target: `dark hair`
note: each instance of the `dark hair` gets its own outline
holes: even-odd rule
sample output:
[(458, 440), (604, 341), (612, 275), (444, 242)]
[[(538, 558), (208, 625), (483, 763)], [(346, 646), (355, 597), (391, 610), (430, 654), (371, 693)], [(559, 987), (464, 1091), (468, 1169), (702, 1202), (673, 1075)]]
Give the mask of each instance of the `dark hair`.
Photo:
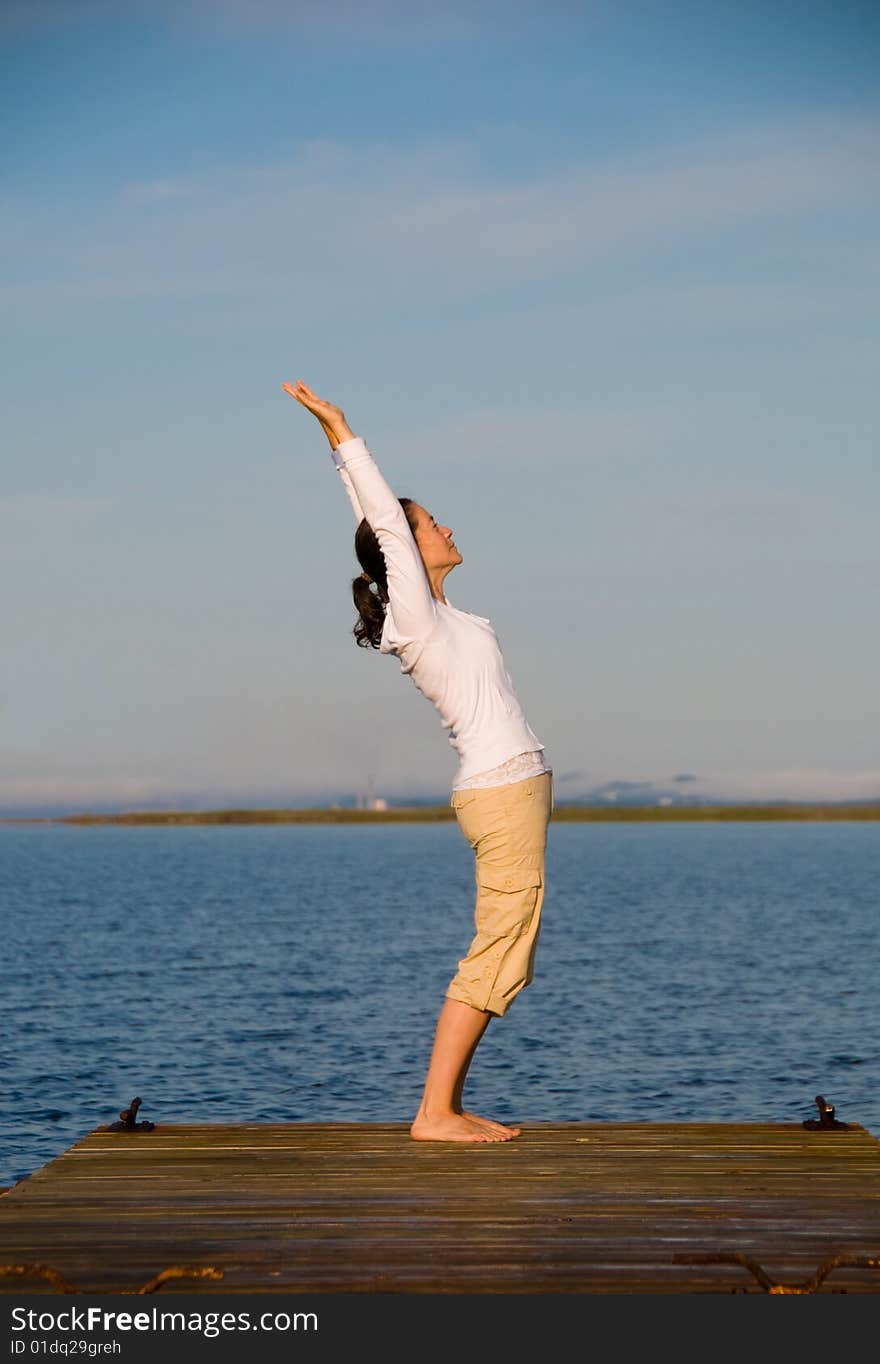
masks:
[[(367, 577), (360, 575), (352, 581), (353, 602), (360, 616), (352, 631), (359, 647), (379, 649), (388, 598), (387, 573), (385, 559), (375, 532), (364, 517), (358, 525), (355, 535), (355, 554)], [(405, 512), (410, 529), (415, 533), (416, 525), (415, 504), (412, 499), (401, 497), (399, 501)]]

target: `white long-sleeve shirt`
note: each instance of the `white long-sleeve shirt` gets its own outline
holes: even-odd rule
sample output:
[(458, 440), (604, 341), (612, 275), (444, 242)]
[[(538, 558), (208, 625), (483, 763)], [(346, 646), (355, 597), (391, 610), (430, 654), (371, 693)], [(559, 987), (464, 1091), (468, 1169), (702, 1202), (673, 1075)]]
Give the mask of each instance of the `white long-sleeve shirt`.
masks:
[(538, 767), (549, 771), (540, 754), (544, 747), (526, 720), (504, 662), (497, 636), (488, 619), (456, 608), (434, 598), (421, 555), (400, 502), (386, 481), (361, 436), (341, 442), (332, 453), (358, 524), (365, 517), (378, 539), (387, 566), (388, 600), (379, 651), (399, 657), (402, 672), (410, 675), (417, 688), (434, 704), (459, 759), (453, 790), (523, 754), (536, 754)]

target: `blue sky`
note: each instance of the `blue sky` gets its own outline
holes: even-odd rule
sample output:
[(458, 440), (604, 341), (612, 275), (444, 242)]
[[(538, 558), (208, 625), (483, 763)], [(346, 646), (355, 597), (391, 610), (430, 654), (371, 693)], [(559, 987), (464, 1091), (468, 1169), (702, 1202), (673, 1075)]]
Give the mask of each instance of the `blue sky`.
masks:
[(319, 427), (279, 386), (298, 376), (343, 408), (395, 486), (452, 526), (465, 560), (446, 581), (451, 602), (492, 618), (530, 722), (547, 747), (561, 800), (613, 780), (657, 782), (692, 773), (691, 791), (734, 798), (880, 798), (880, 631), (877, 627), (878, 527), (878, 10), (869, 4), (414, 3), (34, 0), (0, 8), (4, 205), (2, 233), (4, 476), (0, 496), (4, 666), (0, 681), (0, 811), (323, 802), (364, 793), (448, 792), (456, 762), (437, 715), (390, 659), (357, 650), (351, 636), (352, 517)]

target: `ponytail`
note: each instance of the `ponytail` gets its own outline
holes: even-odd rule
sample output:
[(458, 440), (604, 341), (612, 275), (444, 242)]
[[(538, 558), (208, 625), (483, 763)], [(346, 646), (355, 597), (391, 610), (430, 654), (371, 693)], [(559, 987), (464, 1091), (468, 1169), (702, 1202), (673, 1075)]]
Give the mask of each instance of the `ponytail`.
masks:
[[(359, 523), (355, 536), (355, 554), (364, 571), (352, 580), (352, 598), (359, 617), (352, 630), (358, 647), (379, 649), (388, 601), (387, 569), (384, 556), (374, 531), (365, 518)], [(415, 532), (416, 518), (411, 509), (416, 505), (410, 498), (399, 498), (411, 530)]]

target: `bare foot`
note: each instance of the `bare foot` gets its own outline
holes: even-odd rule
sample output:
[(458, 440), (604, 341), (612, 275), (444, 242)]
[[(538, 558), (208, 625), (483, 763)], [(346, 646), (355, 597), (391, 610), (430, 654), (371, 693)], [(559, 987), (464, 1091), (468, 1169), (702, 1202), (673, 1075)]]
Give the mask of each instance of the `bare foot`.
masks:
[(428, 1119), (424, 1114), (418, 1113), (410, 1129), (410, 1135), (414, 1140), (456, 1142), (495, 1142), (507, 1140), (506, 1136), (489, 1130), (485, 1127), (473, 1122), (463, 1114), (449, 1113), (434, 1119)]
[(521, 1128), (514, 1126), (507, 1126), (468, 1111), (463, 1109), (462, 1115), (475, 1125), (480, 1126), (491, 1132), (498, 1134), (504, 1139), (509, 1139), (521, 1134)]

